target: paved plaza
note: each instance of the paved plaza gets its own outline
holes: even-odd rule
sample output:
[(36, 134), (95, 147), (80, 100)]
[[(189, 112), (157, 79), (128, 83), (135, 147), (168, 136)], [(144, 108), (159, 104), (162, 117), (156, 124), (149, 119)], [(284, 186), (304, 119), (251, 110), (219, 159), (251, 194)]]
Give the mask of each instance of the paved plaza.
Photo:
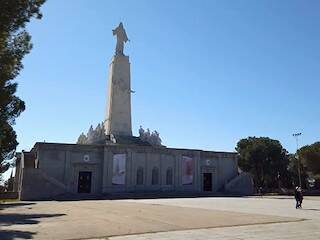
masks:
[(297, 211), (294, 207), (294, 201), (291, 197), (233, 198), (211, 197), (209, 198), (182, 198), (139, 200), (107, 200), (20, 202), (0, 204), (0, 239), (107, 239), (111, 240), (182, 239), (291, 239), (320, 239), (320, 197), (306, 197), (303, 209)]

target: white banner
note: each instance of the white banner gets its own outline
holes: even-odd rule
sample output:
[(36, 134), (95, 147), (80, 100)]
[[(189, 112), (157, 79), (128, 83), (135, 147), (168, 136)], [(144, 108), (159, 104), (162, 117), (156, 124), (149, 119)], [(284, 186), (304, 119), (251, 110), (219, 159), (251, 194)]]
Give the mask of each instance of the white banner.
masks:
[(113, 157), (113, 169), (112, 184), (117, 185), (124, 185), (125, 183), (126, 165), (126, 154), (114, 154)]
[(182, 184), (185, 185), (189, 185), (193, 183), (193, 159), (190, 157), (186, 156), (182, 156)]

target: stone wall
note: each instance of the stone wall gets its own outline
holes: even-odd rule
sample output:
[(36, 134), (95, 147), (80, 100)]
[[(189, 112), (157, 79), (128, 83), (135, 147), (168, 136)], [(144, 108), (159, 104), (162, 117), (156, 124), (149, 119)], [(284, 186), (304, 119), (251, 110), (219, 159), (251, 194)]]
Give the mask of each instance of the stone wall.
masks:
[(243, 172), (238, 175), (238, 176), (234, 178), (229, 182), (225, 185), (225, 189), (226, 193), (241, 195), (251, 195), (254, 193), (253, 182), (252, 176), (248, 173)]
[(52, 199), (57, 196), (68, 193), (67, 188), (62, 184), (53, 178), (47, 175), (42, 170), (35, 168), (25, 168), (23, 171), (23, 176), (21, 184), (20, 199), (23, 200), (41, 200)]
[[(34, 198), (50, 198), (54, 195), (66, 193), (78, 194), (78, 179), (80, 171), (88, 171), (92, 173), (91, 190), (91, 194), (97, 194), (150, 192), (197, 193), (203, 192), (203, 173), (208, 172), (212, 174), (212, 183), (213, 187), (212, 192), (223, 191), (226, 184), (238, 175), (237, 170), (237, 155), (233, 153), (201, 151), (202, 150), (179, 149), (160, 147), (125, 145), (90, 145), (68, 144), (37, 143), (31, 152), (36, 156), (35, 163), (33, 169), (28, 163), (28, 167), (23, 169), (21, 197), (24, 199)], [(126, 165), (125, 184), (121, 185), (114, 185), (112, 182), (113, 170), (113, 156), (116, 154), (125, 154), (126, 158)], [(182, 185), (182, 161), (183, 155), (193, 159), (192, 164), (192, 171), (193, 179), (192, 184)], [(143, 170), (143, 182), (140, 186), (137, 183), (138, 168)], [(167, 176), (172, 168), (172, 183), (167, 184)], [(152, 176), (153, 171), (155, 172), (158, 180), (153, 183)], [(22, 161), (21, 166), (25, 165)]]
[(18, 192), (14, 192), (16, 191), (12, 192), (0, 192), (0, 200), (13, 199), (18, 199)]
[(37, 151), (38, 161), (38, 166), (46, 175), (55, 179), (66, 186), (69, 192), (76, 193), (78, 184), (78, 175), (79, 171), (90, 171), (93, 173), (92, 186), (93, 193), (101, 193), (102, 177), (102, 173), (103, 169), (102, 165), (103, 161), (103, 146), (93, 145), (62, 144), (46, 144), (42, 143), (36, 145), (33, 151)]

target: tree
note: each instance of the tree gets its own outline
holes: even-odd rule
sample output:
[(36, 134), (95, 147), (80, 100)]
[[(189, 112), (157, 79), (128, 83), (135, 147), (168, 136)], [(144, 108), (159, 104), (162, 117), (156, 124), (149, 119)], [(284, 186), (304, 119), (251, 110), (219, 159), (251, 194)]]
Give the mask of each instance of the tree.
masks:
[[(289, 178), (291, 182), (290, 187), (297, 186), (299, 185), (298, 166), (299, 166), (298, 161), (298, 160), (295, 154), (289, 154), (289, 162), (288, 166)], [(304, 164), (300, 164), (301, 183), (303, 188), (305, 189), (307, 186), (307, 177), (308, 179), (307, 169), (302, 165)]]
[(280, 186), (280, 182), (285, 182), (288, 177), (288, 173), (287, 169), (288, 163), (288, 155), (287, 151), (283, 148), (281, 144), (278, 140), (274, 140), (267, 137), (249, 137), (245, 139), (241, 139), (237, 144), (236, 149), (240, 156), (239, 161), (239, 167), (243, 170), (251, 173), (253, 177), (256, 186), (259, 187), (276, 188)]
[(31, 41), (31, 37), (25, 29), (27, 23), (34, 17), (39, 19), (41, 18), (40, 7), (46, 0), (1, 0), (0, 3), (0, 175), (9, 168), (8, 160), (12, 158), (17, 145), (16, 134), (12, 126), (15, 124), (15, 120), (25, 109), (25, 103), (15, 95), (17, 88), (17, 84), (14, 80), (23, 68), (22, 60), (25, 55), (29, 53), (32, 47)]
[(301, 162), (306, 168), (308, 172), (310, 172), (315, 175), (319, 175), (320, 173), (320, 142), (316, 142), (310, 145), (307, 145), (303, 147), (298, 150), (298, 154), (301, 160)]

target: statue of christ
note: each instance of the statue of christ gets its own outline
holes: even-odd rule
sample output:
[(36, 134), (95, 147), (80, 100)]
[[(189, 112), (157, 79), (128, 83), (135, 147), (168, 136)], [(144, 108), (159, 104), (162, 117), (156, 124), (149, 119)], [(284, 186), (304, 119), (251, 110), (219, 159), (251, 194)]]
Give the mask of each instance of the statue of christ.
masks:
[(122, 22), (120, 22), (119, 26), (112, 30), (114, 36), (115, 34), (117, 38), (116, 49), (115, 54), (118, 55), (124, 55), (123, 51), (124, 49), (124, 42), (125, 44), (129, 40), (126, 33), (124, 28)]

